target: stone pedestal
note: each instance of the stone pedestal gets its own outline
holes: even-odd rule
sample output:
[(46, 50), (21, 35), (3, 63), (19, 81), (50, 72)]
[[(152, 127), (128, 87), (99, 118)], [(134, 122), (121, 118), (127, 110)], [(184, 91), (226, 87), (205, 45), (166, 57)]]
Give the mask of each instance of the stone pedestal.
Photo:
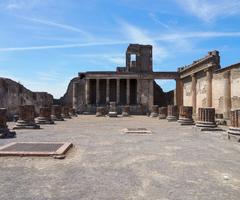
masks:
[(96, 112), (96, 117), (104, 117), (105, 115), (105, 113), (104, 115), (105, 111), (104, 107), (97, 107)]
[(69, 113), (69, 107), (68, 106), (64, 106), (63, 108), (62, 106), (62, 117), (66, 119), (71, 119), (71, 117)]
[(159, 119), (166, 119), (167, 117), (168, 110), (167, 107), (160, 107), (159, 110)]
[(51, 112), (51, 116), (52, 120), (57, 121), (64, 121), (64, 120), (61, 114), (62, 112), (62, 106), (58, 105), (53, 105), (52, 108)]
[(231, 126), (229, 127), (228, 134), (228, 139), (232, 139), (237, 141), (240, 142), (240, 109), (238, 110), (232, 110), (230, 113)]
[(194, 125), (194, 122), (192, 117), (193, 111), (193, 107), (189, 106), (180, 106), (179, 113), (179, 118), (178, 122), (182, 125)]
[(173, 121), (177, 121), (178, 117), (178, 106), (174, 105), (168, 105), (168, 114), (167, 119), (169, 122)]
[(217, 125), (227, 125), (227, 122), (224, 118), (223, 114), (215, 114), (215, 120)]
[(159, 106), (157, 105), (153, 105), (152, 108), (151, 112), (150, 117), (158, 117), (159, 113)]
[(76, 109), (74, 108), (70, 108), (69, 111), (70, 116), (73, 117), (77, 117)]
[(54, 124), (54, 122), (51, 118), (51, 108), (49, 107), (41, 107), (40, 109), (39, 116), (36, 120), (36, 123), (39, 124)]
[(211, 108), (207, 107), (209, 108), (199, 108), (198, 111), (198, 121), (196, 123), (196, 127), (205, 128), (209, 129), (210, 130), (217, 127), (215, 120), (215, 108)]
[(12, 138), (16, 136), (16, 133), (9, 130), (7, 124), (7, 109), (3, 108), (0, 108), (0, 139), (7, 138)]
[(123, 106), (122, 111), (122, 115), (123, 117), (127, 117), (130, 116), (130, 106), (126, 105), (127, 106)]
[(34, 111), (34, 106), (32, 105), (26, 105), (22, 106), (19, 106), (19, 118), (15, 125), (14, 129), (38, 129), (41, 127), (35, 123), (34, 116), (35, 112)]
[(117, 117), (117, 113), (116, 102), (110, 102), (110, 107), (108, 115), (110, 117)]

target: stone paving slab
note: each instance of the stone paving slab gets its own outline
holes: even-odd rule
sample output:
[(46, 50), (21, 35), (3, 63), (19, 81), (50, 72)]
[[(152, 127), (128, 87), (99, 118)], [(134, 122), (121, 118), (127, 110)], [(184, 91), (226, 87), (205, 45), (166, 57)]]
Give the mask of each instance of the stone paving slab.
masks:
[[(50, 199), (57, 200), (61, 199), (68, 200), (74, 200), (78, 199), (85, 200), (130, 200), (134, 199), (141, 200), (191, 200), (195, 199), (204, 200), (239, 200), (240, 194), (240, 144), (228, 140), (226, 132), (202, 132), (192, 127), (181, 126), (176, 122), (169, 123), (165, 120), (160, 120), (143, 116), (134, 116), (127, 118), (100, 118), (86, 115), (60, 122), (53, 126), (48, 124), (41, 130), (17, 130), (17, 138), (12, 139), (0, 140), (0, 146), (13, 142), (52, 142), (71, 142), (75, 145), (68, 153), (67, 157), (63, 161), (45, 157), (0, 157), (0, 200), (18, 200), (27, 199), (41, 200)], [(152, 130), (154, 134), (139, 135), (133, 134), (122, 134), (121, 130), (125, 128), (137, 128), (142, 127)], [(8, 127), (14, 127), (11, 122)]]

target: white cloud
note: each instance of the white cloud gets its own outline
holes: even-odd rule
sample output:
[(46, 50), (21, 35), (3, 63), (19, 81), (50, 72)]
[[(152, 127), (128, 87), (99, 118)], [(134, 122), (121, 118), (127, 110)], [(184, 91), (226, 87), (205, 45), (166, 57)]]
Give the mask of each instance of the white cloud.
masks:
[(47, 20), (37, 19), (37, 18), (21, 17), (20, 15), (20, 18), (30, 21), (37, 23), (46, 25), (50, 26), (55, 27), (66, 30), (80, 33), (84, 36), (87, 37), (91, 37), (91, 35), (87, 32), (80, 29), (76, 27), (65, 24), (55, 22)]
[(183, 0), (176, 0), (181, 7), (191, 14), (206, 22), (210, 22), (215, 20), (220, 17), (230, 16), (232, 15), (239, 14), (240, 8), (240, 1), (238, 0)]
[(157, 44), (155, 39), (149, 35), (139, 28), (128, 23), (124, 21), (120, 21), (120, 23), (122, 27), (122, 31), (125, 36), (129, 41), (130, 39), (131, 43), (149, 44), (153, 46), (154, 52), (153, 50), (154, 55), (153, 55), (156, 59), (161, 60), (167, 57), (168, 53), (166, 49), (162, 47), (161, 47)]
[(49, 1), (50, 0), (7, 0), (3, 3), (0, 3), (0, 7), (4, 8), (5, 9), (10, 11), (23, 10), (27, 10), (39, 7), (40, 6), (48, 5)]

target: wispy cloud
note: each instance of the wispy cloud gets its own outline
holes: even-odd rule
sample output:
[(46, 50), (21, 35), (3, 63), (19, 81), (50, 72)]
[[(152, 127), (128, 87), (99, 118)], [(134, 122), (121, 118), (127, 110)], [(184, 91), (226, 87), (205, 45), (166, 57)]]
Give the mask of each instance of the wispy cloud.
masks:
[(155, 23), (159, 24), (165, 28), (168, 29), (170, 28), (170, 26), (163, 22), (159, 19), (158, 18), (154, 13), (150, 12), (149, 15), (149, 16)]
[(176, 0), (180, 6), (182, 6), (185, 11), (193, 15), (206, 22), (210, 22), (215, 20), (220, 17), (224, 17), (239, 14), (240, 8), (240, 1), (238, 0), (230, 0), (232, 1), (226, 0), (183, 0), (185, 1), (180, 0)]
[(167, 51), (165, 48), (161, 47), (157, 44), (155, 39), (149, 35), (139, 28), (126, 22), (121, 20), (120, 23), (122, 27), (122, 31), (128, 39), (129, 40), (133, 43), (149, 44), (153, 45), (154, 51), (154, 57), (155, 57), (159, 60), (160, 60), (164, 59), (167, 55)]
[(45, 20), (34, 18), (25, 17), (19, 16), (20, 18), (33, 22), (46, 25), (49, 26), (50, 26), (66, 30), (75, 32), (80, 33), (84, 36), (89, 38), (90, 36), (91, 38), (91, 34), (77, 27), (72, 26), (65, 24), (60, 23), (51, 21), (49, 20)]
[(52, 45), (36, 46), (18, 47), (0, 48), (0, 52), (4, 52), (19, 51), (24, 51), (39, 50), (54, 49), (58, 49), (75, 48), (83, 47), (96, 46), (104, 46), (111, 45), (126, 44), (129, 42), (127, 41), (112, 41), (108, 42), (98, 42), (80, 43), (70, 44), (56, 45)]
[(4, 8), (5, 9), (10, 11), (23, 10), (33, 9), (34, 8), (46, 5), (48, 5), (49, 1), (50, 0), (6, 0), (2, 2), (0, 2), (0, 7)]

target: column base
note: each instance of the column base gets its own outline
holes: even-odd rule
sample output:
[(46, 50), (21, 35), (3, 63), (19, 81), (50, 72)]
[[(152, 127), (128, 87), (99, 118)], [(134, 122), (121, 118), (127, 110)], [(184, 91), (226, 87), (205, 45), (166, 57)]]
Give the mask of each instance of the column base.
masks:
[(168, 117), (164, 114), (159, 114), (159, 119), (166, 119)]
[(117, 117), (117, 112), (109, 112), (108, 115), (110, 117)]
[(169, 121), (167, 122), (172, 122), (177, 121), (178, 117), (177, 119), (177, 116), (167, 116), (167, 118), (165, 118)]
[(124, 117), (129, 117), (130, 116), (129, 112), (122, 112), (121, 116)]
[(36, 119), (36, 123), (39, 124), (54, 124), (54, 121), (51, 119), (50, 119), (43, 117), (39, 117)]
[(238, 127), (229, 127), (228, 134), (228, 139), (235, 141), (240, 142), (240, 128)]
[(159, 116), (159, 114), (154, 112), (153, 111), (150, 115), (150, 117), (153, 117), (154, 118)]
[(15, 138), (16, 136), (16, 132), (12, 131), (11, 131), (7, 128), (0, 128), (0, 139)]
[(191, 125), (195, 125), (194, 121), (192, 120), (194, 119), (184, 118), (179, 118), (178, 123), (180, 123), (180, 125), (184, 126)]
[(40, 125), (39, 125), (34, 122), (27, 122), (23, 120), (18, 120), (16, 123), (15, 127), (12, 129), (40, 129)]
[(51, 119), (54, 121), (63, 121), (65, 120), (61, 117), (58, 117), (54, 115), (51, 115)]

